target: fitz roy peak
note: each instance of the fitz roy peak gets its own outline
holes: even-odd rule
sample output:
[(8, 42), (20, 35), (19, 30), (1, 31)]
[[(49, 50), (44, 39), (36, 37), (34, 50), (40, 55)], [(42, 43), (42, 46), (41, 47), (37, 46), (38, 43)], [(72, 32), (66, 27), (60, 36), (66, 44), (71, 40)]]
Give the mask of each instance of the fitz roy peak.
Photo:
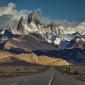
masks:
[[(80, 25), (74, 24), (68, 22), (68, 23), (64, 21), (59, 21), (51, 22), (47, 24), (44, 24), (40, 22), (39, 17), (36, 11), (33, 11), (33, 12), (29, 14), (27, 21), (23, 19), (23, 17), (20, 18), (17, 28), (17, 32), (19, 32), (19, 34), (24, 35), (28, 35), (30, 33), (38, 33), (39, 34), (46, 40), (50, 43), (54, 43), (54, 44), (59, 46), (60, 44), (61, 46), (61, 42), (63, 45), (63, 42), (67, 41), (71, 41), (72, 40), (76, 37), (78, 36), (73, 34), (79, 33), (81, 35), (78, 31), (79, 30), (75, 30), (79, 28), (80, 30), (79, 26), (80, 28)], [(83, 30), (84, 22), (83, 25), (81, 24), (83, 26), (81, 26)]]

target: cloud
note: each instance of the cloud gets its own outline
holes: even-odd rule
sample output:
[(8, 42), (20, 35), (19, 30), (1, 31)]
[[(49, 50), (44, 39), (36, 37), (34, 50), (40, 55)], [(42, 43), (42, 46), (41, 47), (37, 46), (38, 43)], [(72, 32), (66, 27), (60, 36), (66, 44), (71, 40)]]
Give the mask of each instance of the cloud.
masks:
[(28, 14), (28, 11), (25, 9), (19, 10), (15, 9), (16, 5), (17, 4), (15, 4), (11, 2), (9, 3), (8, 4), (6, 7), (1, 7), (0, 10), (0, 16), (7, 15), (11, 15), (12, 16), (12, 20), (13, 19), (19, 20), (20, 18), (20, 17), (24, 16), (25, 18)]
[(39, 12), (43, 11), (39, 8), (36, 10)]
[[(11, 2), (6, 5), (8, 6), (0, 7), (0, 27), (6, 27), (8, 23), (9, 24), (15, 26), (17, 26), (18, 22), (23, 15), (23, 18), (27, 20), (28, 14), (32, 12), (32, 10), (23, 9), (19, 10), (16, 9), (16, 4)], [(41, 9), (39, 8), (40, 9), (35, 9), (39, 14), (40, 16), (41, 12)]]
[[(7, 4), (9, 5), (2, 7), (0, 7), (0, 29), (2, 27), (6, 28), (4, 27), (7, 27), (8, 23), (9, 24), (14, 27), (14, 26), (17, 27), (18, 22), (21, 17), (24, 16), (22, 17), (27, 18), (29, 13), (33, 11), (32, 10), (28, 10), (24, 9), (18, 10), (16, 8), (16, 4), (11, 2), (9, 3)], [(73, 33), (77, 31), (81, 33), (81, 34), (85, 34), (85, 21), (83, 24), (83, 22), (79, 24), (75, 27), (73, 27), (68, 26), (67, 22), (68, 24), (68, 21), (62, 21), (64, 20), (58, 21), (50, 19), (49, 15), (47, 18), (47, 16), (43, 16), (42, 11), (39, 7), (39, 9), (35, 9), (38, 13), (40, 15), (39, 18), (42, 24), (43, 23), (48, 24), (49, 22), (53, 22), (53, 21), (58, 24), (59, 22), (63, 27), (63, 29), (65, 33), (70, 33), (68, 32)], [(72, 24), (70, 25), (72, 26)]]
[(0, 27), (6, 27), (7, 24), (13, 25), (13, 26), (17, 25), (17, 24), (19, 20), (22, 16), (25, 18), (28, 16), (28, 10), (24, 9), (20, 10), (14, 9), (16, 8), (16, 4), (11, 2), (9, 3), (7, 4), (9, 5), (2, 7), (0, 7)]
[(1, 27), (5, 28), (9, 25), (13, 26), (11, 27), (16, 27), (18, 23), (18, 21), (17, 20), (13, 20), (11, 15), (4, 15), (0, 16), (0, 29)]
[(5, 7), (1, 7), (0, 10), (0, 16), (7, 14), (12, 14), (13, 10), (16, 5), (14, 3), (10, 3)]

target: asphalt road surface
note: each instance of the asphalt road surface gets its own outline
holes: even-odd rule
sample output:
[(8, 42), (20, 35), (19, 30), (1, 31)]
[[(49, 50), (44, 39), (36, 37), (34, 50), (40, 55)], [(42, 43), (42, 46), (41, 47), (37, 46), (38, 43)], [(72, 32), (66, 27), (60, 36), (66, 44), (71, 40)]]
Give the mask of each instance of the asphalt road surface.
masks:
[(51, 85), (85, 85), (85, 81), (76, 80), (75, 77), (75, 76), (67, 74), (68, 73), (63, 73), (59, 71), (56, 70), (54, 74), (54, 76), (52, 80)]
[(73, 78), (73, 76), (65, 74), (63, 74), (60, 72), (56, 70), (54, 69), (56, 68), (51, 67), (53, 68), (51, 68), (46, 71), (42, 73), (35, 74), (30, 76), (26, 76), (15, 78), (0, 78), (0, 85), (85, 85), (85, 82), (84, 81), (80, 81)]
[(54, 68), (51, 68), (46, 71), (42, 73), (34, 74), (30, 76), (27, 76), (15, 78), (4, 78), (6, 79), (2, 78), (2, 80), (0, 77), (0, 85), (48, 85), (50, 80), (51, 79), (54, 72)]

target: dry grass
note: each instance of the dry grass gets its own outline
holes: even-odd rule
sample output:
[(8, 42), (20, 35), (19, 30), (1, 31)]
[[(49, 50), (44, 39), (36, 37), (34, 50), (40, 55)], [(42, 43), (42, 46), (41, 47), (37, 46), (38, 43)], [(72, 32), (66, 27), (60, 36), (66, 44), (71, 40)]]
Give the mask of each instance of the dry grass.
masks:
[(27, 66), (0, 66), (0, 77), (14, 77), (21, 76), (25, 76), (28, 75), (26, 76), (38, 73), (45, 71), (48, 67), (46, 66), (37, 65), (29, 66), (31, 65)]

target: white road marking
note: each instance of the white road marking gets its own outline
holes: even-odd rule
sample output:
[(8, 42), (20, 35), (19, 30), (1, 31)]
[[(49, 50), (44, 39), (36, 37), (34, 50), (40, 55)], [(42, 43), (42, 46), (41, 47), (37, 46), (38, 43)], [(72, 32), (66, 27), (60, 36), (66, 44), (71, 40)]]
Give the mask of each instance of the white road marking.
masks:
[(54, 79), (55, 72), (56, 71), (54, 71), (50, 80), (48, 85), (51, 85), (52, 83), (53, 77)]

